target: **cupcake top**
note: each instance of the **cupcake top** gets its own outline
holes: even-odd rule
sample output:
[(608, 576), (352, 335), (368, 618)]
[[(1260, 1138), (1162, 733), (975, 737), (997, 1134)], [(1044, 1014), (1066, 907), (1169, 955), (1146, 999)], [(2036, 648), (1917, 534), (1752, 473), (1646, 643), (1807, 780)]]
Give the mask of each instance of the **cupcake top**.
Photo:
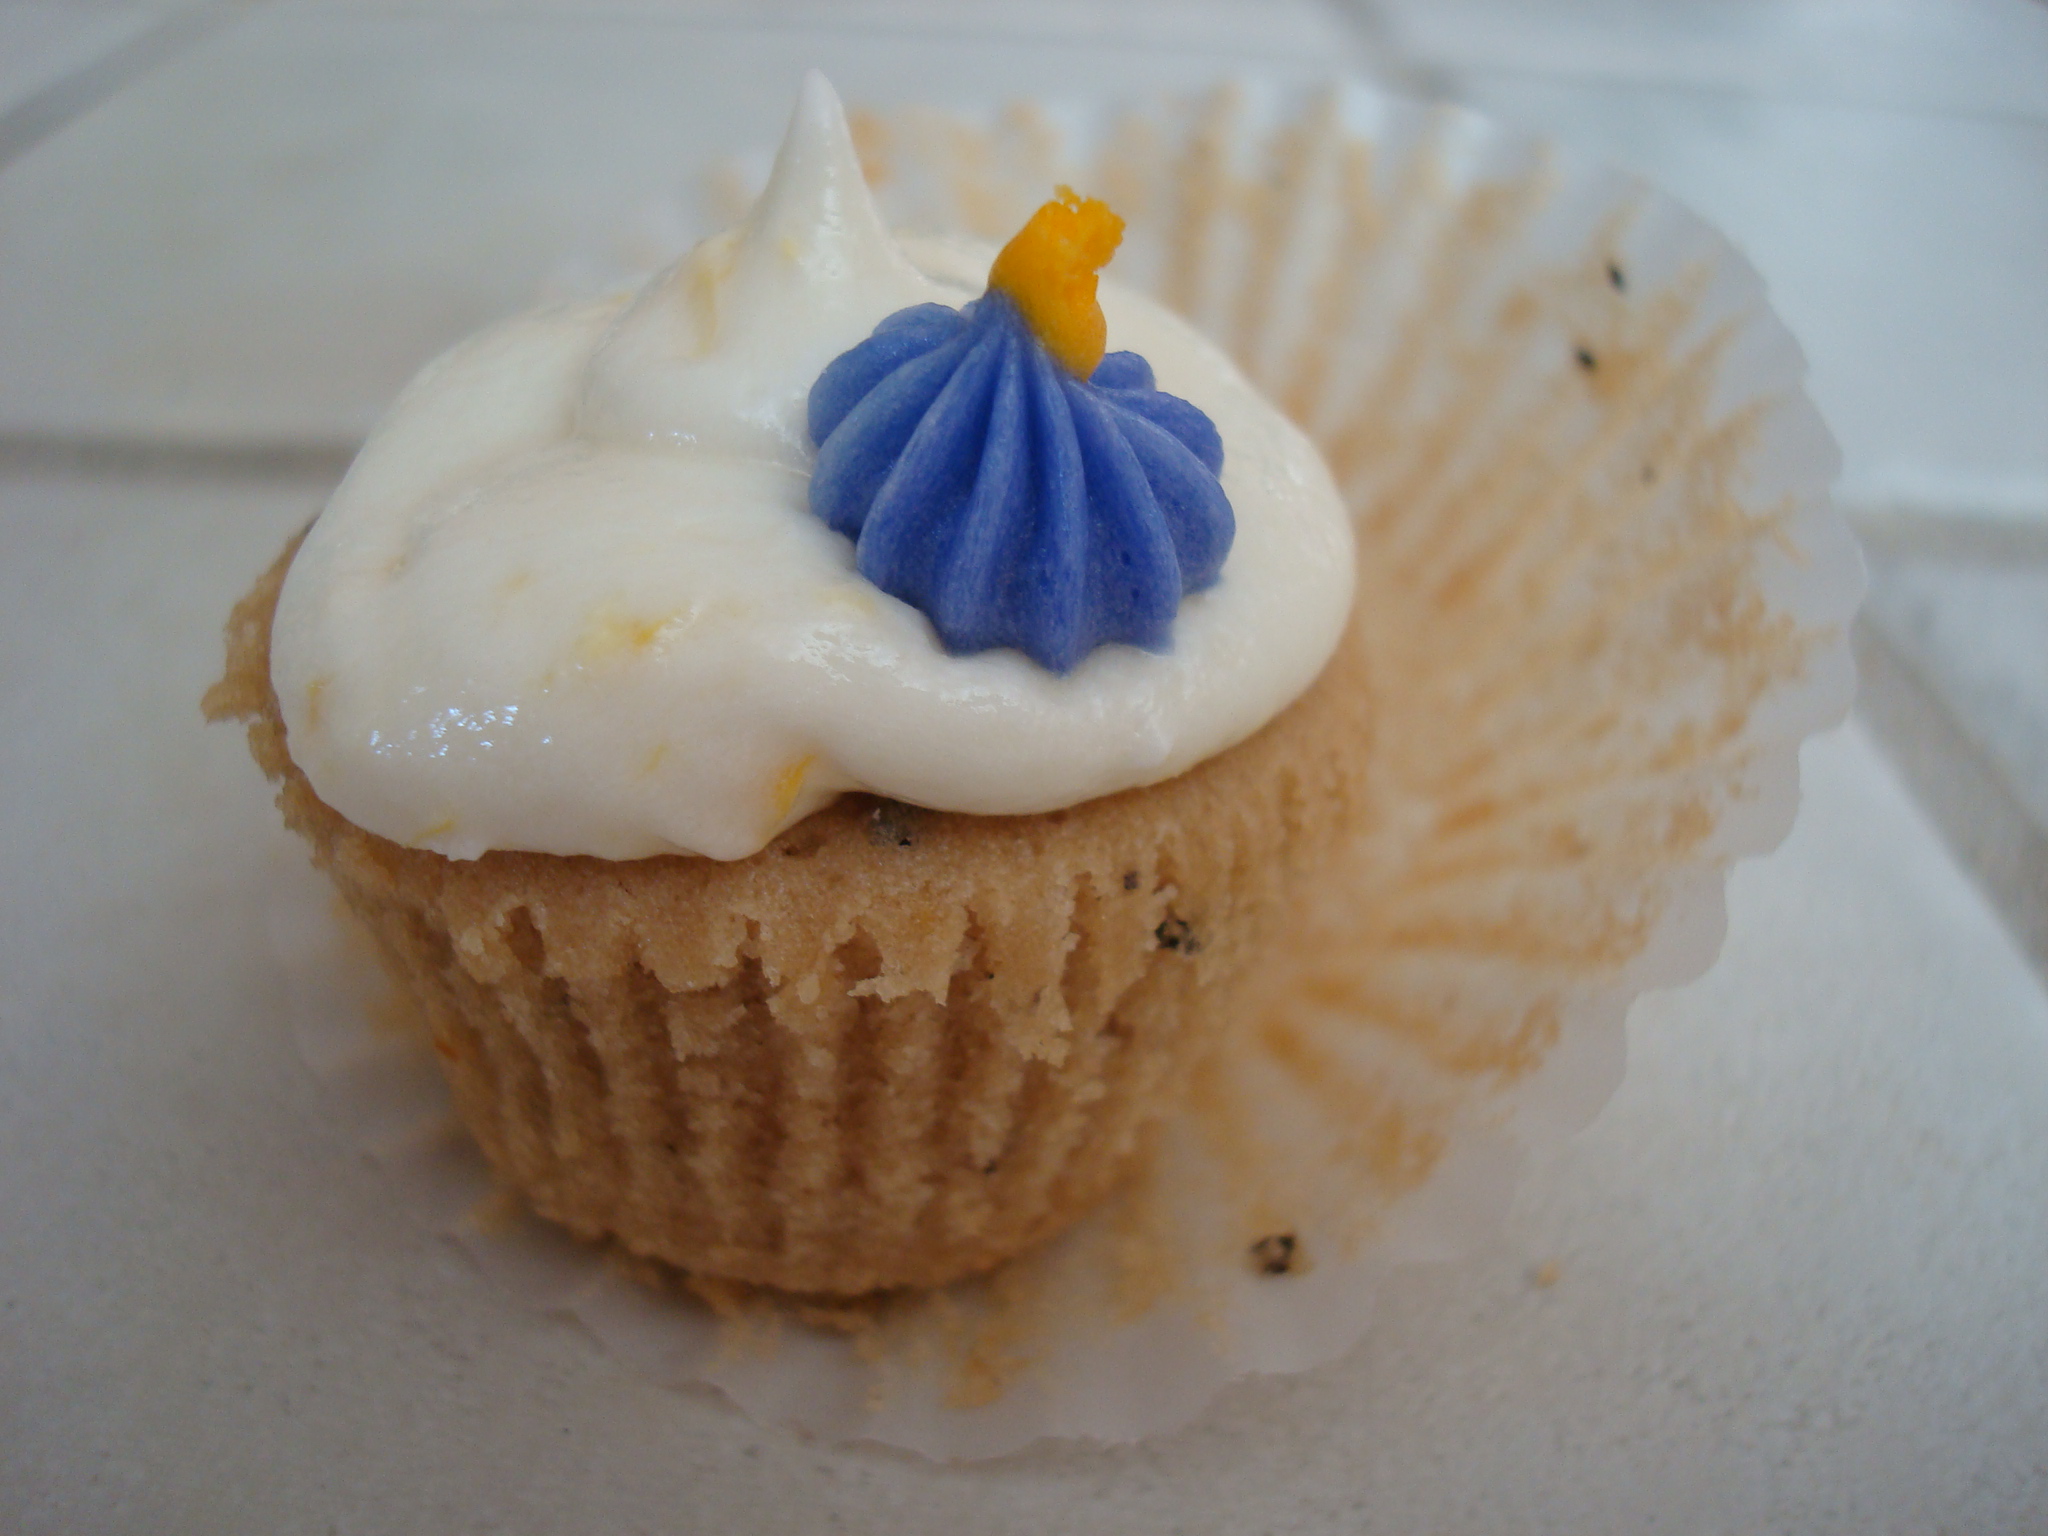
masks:
[[(379, 425), (296, 556), (275, 615), (272, 671), (294, 758), (321, 797), (356, 824), (459, 859), (502, 848), (625, 859), (675, 851), (738, 859), (849, 789), (981, 815), (1040, 812), (1171, 777), (1251, 734), (1307, 688), (1334, 648), (1352, 600), (1352, 537), (1344, 507), (1312, 447), (1182, 320), (1107, 280), (1099, 294), (1106, 339), (1030, 312), (1058, 288), (1025, 275), (982, 296), (992, 253), (960, 244), (892, 239), (868, 195), (836, 96), (811, 74), (764, 193), (742, 225), (704, 242), (640, 290), (518, 316), (462, 343), (421, 372)], [(975, 407), (928, 429), (945, 472), (897, 499), (896, 532), (884, 538), (876, 493), (913, 439), (867, 433), (868, 479), (834, 469), (836, 444), (878, 389), (827, 388), (865, 345), (872, 375), (904, 351), (953, 377), (980, 336), (996, 361), (952, 390)], [(1097, 557), (1087, 582), (1039, 582), (1031, 553), (1058, 516)], [(1070, 462), (1020, 427), (1061, 408), (1072, 422)], [(1061, 397), (1021, 416), (1011, 377)], [(917, 521), (950, 496), (951, 522)], [(952, 536), (960, 517), (996, 533)]]

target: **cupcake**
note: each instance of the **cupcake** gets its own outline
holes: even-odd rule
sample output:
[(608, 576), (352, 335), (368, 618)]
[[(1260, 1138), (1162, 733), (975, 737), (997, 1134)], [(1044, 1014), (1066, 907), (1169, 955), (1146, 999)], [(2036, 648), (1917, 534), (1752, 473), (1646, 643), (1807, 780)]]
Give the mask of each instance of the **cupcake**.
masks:
[(1004, 249), (892, 238), (869, 197), (837, 99), (813, 74), (756, 207), (641, 288), (508, 320), (433, 362), (399, 397), (323, 513), (237, 607), (210, 717), (247, 719), (254, 754), (429, 1032), (463, 1120), (504, 1182), (548, 1219), (695, 1274), (820, 1294), (935, 1285), (989, 1269), (1061, 1229), (1110, 1189), (1251, 999), (1261, 956), (1307, 911), (1368, 816), (1369, 687), (1354, 624), (1352, 524), (1314, 448), (1183, 320), (1095, 275), (1118, 239), (1109, 210), (1061, 190)]

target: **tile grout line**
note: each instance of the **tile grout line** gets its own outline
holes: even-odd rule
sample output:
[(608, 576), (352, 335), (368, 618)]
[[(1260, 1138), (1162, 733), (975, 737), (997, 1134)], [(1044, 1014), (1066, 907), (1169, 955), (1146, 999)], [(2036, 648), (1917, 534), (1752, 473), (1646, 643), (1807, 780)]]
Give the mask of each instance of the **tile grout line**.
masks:
[[(557, 4), (489, 3), (479, 0), (443, 6), (431, 0), (355, 0), (352, 4), (327, 7), (331, 12), (393, 20), (441, 20), (584, 27), (636, 27), (650, 25), (693, 31), (818, 34), (866, 39), (899, 38), (939, 41), (1009, 43), (1099, 43), (1108, 47), (1170, 53), (1215, 54), (1216, 44), (1198, 39), (1188, 42), (1135, 29), (1077, 34), (1071, 30), (990, 23), (847, 20), (826, 14), (761, 16), (739, 11), (665, 15), (655, 6), (629, 4), (570, 9)], [(1232, 57), (1258, 63), (1295, 61), (1301, 54), (1239, 43), (1231, 48)], [(268, 0), (238, 0), (243, 5), (262, 4)]]
[(1956, 563), (2004, 566), (2048, 563), (2048, 513), (2028, 515), (1926, 510), (1908, 506), (1873, 506), (1842, 509), (1852, 530), (1874, 560), (1891, 563), (1931, 560)]
[(1961, 725), (1938, 694), (1867, 615), (1855, 622), (1852, 638), (1861, 681), (1854, 713), (1868, 728), (1953, 852), (1990, 900), (2039, 975), (2048, 981), (2048, 834), (2020, 802), (1993, 761)]
[(357, 440), (251, 442), (155, 440), (142, 437), (16, 433), (0, 432), (0, 474), (28, 473), (182, 478), (340, 480), (361, 446)]
[(176, 13), (158, 25), (38, 90), (0, 114), (0, 170), (99, 105), (150, 69), (219, 31), (265, 0), (217, 0), (213, 3)]

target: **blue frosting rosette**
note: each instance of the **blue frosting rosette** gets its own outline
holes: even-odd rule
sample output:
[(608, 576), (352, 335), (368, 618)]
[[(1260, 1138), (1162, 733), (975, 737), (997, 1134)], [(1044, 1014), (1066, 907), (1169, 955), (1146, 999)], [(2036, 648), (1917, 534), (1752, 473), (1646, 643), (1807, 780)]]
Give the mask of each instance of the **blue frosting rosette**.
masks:
[(1069, 672), (1097, 647), (1114, 642), (1165, 650), (1182, 597), (1216, 582), (1234, 539), (1234, 515), (1219, 482), (1224, 449), (1215, 425), (1196, 406), (1156, 388), (1150, 366), (1135, 352), (1104, 353), (1094, 274), (1121, 236), (1121, 222), (1103, 206), (1062, 190), (997, 258), (986, 294), (960, 309), (927, 303), (896, 312), (824, 369), (808, 396), (808, 428), (818, 452), (808, 501), (813, 514), (854, 541), (861, 576), (926, 614), (946, 650), (959, 655), (1012, 646), (1055, 674)]

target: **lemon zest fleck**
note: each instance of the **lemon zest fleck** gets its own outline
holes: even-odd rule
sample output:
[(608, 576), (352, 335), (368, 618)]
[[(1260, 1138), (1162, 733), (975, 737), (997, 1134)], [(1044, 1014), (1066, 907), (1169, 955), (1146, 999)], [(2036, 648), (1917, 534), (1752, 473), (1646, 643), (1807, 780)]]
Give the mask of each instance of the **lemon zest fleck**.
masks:
[(447, 816), (413, 836), (409, 841), (409, 846), (418, 847), (435, 838), (440, 837), (452, 831), (456, 825), (456, 817)]
[(856, 586), (850, 583), (838, 583), (823, 589), (820, 596), (821, 604), (827, 608), (863, 617), (872, 616), (877, 610), (872, 586)]
[(787, 816), (800, 794), (809, 771), (816, 761), (816, 753), (811, 753), (792, 763), (777, 776), (772, 787), (774, 818), (777, 823)]
[(673, 614), (655, 618), (625, 614), (614, 608), (604, 607), (593, 613), (576, 643), (575, 654), (579, 660), (589, 662), (604, 660), (623, 653), (638, 653), (652, 648), (666, 629), (683, 615)]

